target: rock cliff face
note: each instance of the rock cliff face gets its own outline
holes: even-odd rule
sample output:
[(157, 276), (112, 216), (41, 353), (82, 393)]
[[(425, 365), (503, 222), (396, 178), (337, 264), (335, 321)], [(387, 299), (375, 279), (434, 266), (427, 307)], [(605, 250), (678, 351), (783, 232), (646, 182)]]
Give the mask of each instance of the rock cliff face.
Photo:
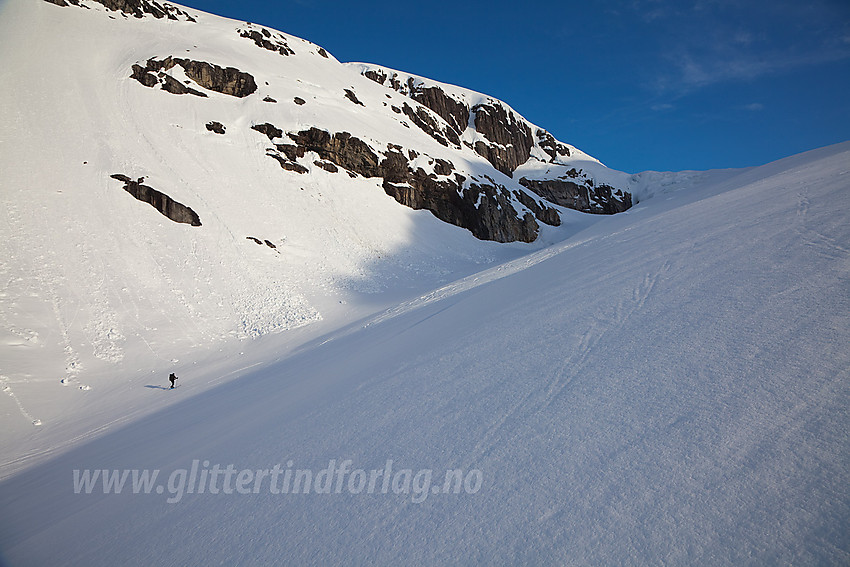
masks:
[(434, 112), (443, 119), (458, 137), (466, 130), (470, 116), (470, 109), (466, 104), (451, 97), (438, 87), (433, 87), (418, 85), (411, 76), (403, 83), (398, 79), (398, 74), (394, 73), (389, 77), (385, 71), (369, 69), (363, 72), (364, 76), (382, 85), (388, 86), (418, 102)]
[(524, 178), (519, 179), (520, 184), (529, 189), (538, 195), (555, 204), (572, 209), (595, 214), (613, 214), (627, 210), (632, 206), (631, 195), (608, 185), (600, 185), (594, 188), (590, 188), (567, 179), (549, 179), (537, 180)]
[[(421, 157), (414, 149), (406, 151), (401, 145), (389, 144), (386, 151), (375, 151), (366, 143), (347, 132), (332, 133), (315, 128), (285, 135), (295, 144), (284, 142), (283, 130), (265, 122), (251, 127), (255, 130), (266, 135), (276, 148), (267, 150), (267, 154), (279, 162), (284, 169), (303, 173), (308, 170), (297, 161), (312, 151), (325, 161), (312, 163), (327, 171), (335, 173), (338, 167), (348, 171), (350, 175), (361, 175), (368, 178), (381, 177), (383, 190), (400, 203), (412, 208), (429, 210), (439, 219), (470, 230), (477, 238), (502, 242), (520, 241), (531, 242), (537, 237), (539, 227), (534, 217), (553, 226), (561, 223), (556, 210), (538, 201), (523, 191), (511, 191), (491, 179), (486, 182), (467, 182), (467, 178), (458, 172), (450, 161), (424, 156), (430, 172), (411, 163)], [(531, 210), (521, 215), (514, 206), (514, 196)]]
[(124, 190), (140, 201), (145, 202), (151, 205), (163, 215), (175, 222), (189, 224), (192, 226), (201, 226), (201, 222), (197, 214), (190, 208), (172, 199), (167, 195), (151, 187), (143, 185), (144, 178), (139, 178), (136, 182), (125, 175), (121, 174), (113, 174), (111, 177), (120, 181), (124, 182)]
[[(522, 166), (531, 160), (558, 165), (566, 163), (573, 156), (569, 146), (560, 142), (549, 132), (533, 126), (500, 101), (480, 95), (477, 103), (447, 92), (437, 84), (429, 84), (426, 80), (380, 69), (364, 67), (361, 71), (363, 75), (377, 83), (388, 87), (422, 104), (441, 118), (446, 127), (442, 132), (436, 121), (424, 112), (415, 112), (405, 104), (403, 110), (414, 124), (445, 146), (458, 140), (484, 158), (497, 170), (510, 177)], [(557, 205), (586, 212), (609, 214), (623, 211), (631, 207), (631, 197), (628, 193), (605, 184), (595, 183), (591, 177), (572, 168), (573, 175), (562, 179), (549, 177), (538, 179), (523, 176), (519, 183), (544, 199)], [(537, 213), (528, 195), (521, 191), (523, 204), (531, 209), (540, 220), (554, 225), (556, 213)]]
[(415, 109), (410, 105), (404, 103), (402, 107), (402, 112), (418, 127), (442, 145), (447, 146), (450, 144), (456, 147), (460, 147), (460, 140), (458, 134), (446, 124), (437, 119), (427, 108), (419, 105), (415, 105)]
[[(498, 170), (510, 177), (518, 166), (524, 163), (529, 159), (534, 142), (530, 126), (524, 120), (495, 100), (485, 103), (477, 104), (471, 107), (466, 103), (451, 96), (436, 85), (428, 86), (418, 82), (411, 76), (402, 82), (397, 73), (390, 75), (381, 70), (368, 69), (363, 72), (364, 76), (380, 84), (388, 86), (418, 102), (434, 112), (446, 123), (452, 133), (451, 141), (457, 140), (468, 130), (470, 117), (474, 117), (473, 128), (481, 136), (473, 143), (467, 142), (477, 153), (486, 159)], [(416, 125), (430, 133), (436, 129), (433, 124), (428, 124), (424, 127), (415, 119)], [(412, 112), (404, 111), (413, 119)]]
[[(317, 153), (320, 158), (331, 162), (348, 171), (368, 177), (380, 177), (383, 173), (378, 157), (366, 143), (346, 132), (341, 132), (334, 134), (315, 128), (288, 135), (295, 143), (297, 148), (294, 152), (301, 155), (305, 152), (311, 151)], [(283, 143), (281, 152), (293, 152)]]
[[(464, 190), (465, 177), (458, 173), (442, 175), (428, 174), (422, 167), (414, 169), (401, 151), (390, 147), (382, 164), (384, 180), (382, 185), (386, 193), (404, 205), (416, 209), (427, 209), (439, 219), (469, 229), (477, 238), (502, 242), (516, 241), (531, 242), (536, 238), (539, 226), (530, 212), (520, 217), (513, 205), (507, 191), (503, 186), (471, 184)], [(434, 168), (451, 173), (454, 167), (451, 163), (443, 161)]]
[(568, 146), (557, 141), (552, 134), (539, 128), (536, 133), (538, 141), (538, 145), (549, 157), (551, 162), (556, 162), (561, 158), (568, 158), (572, 155)]
[(489, 143), (478, 140), (474, 146), (475, 151), (484, 157), (498, 170), (510, 177), (518, 166), (525, 163), (529, 159), (533, 141), (530, 127), (523, 121), (518, 120), (514, 114), (507, 111), (502, 105), (492, 104), (481, 104), (473, 107), (475, 128)]

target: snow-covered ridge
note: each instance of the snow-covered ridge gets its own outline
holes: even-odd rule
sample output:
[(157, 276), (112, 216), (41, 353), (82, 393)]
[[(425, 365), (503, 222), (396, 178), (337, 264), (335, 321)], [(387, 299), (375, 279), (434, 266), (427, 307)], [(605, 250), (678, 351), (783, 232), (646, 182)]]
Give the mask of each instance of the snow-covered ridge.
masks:
[(467, 123), (457, 119), (456, 124), (461, 124), (460, 132), (464, 135), (463, 140), (474, 145), (477, 141), (490, 141), (475, 129), (475, 108), (500, 107), (512, 122), (522, 123), (535, 133), (535, 137), (531, 152), (533, 157), (539, 161), (579, 168), (584, 161), (600, 164), (599, 160), (573, 146), (556, 140), (548, 132), (527, 120), (505, 102), (477, 91), (441, 82), (413, 74), (369, 63), (345, 63), (371, 79), (413, 99), (428, 105), (428, 98), (424, 92), (431, 90), (439, 90), (445, 97), (466, 108), (468, 116)]

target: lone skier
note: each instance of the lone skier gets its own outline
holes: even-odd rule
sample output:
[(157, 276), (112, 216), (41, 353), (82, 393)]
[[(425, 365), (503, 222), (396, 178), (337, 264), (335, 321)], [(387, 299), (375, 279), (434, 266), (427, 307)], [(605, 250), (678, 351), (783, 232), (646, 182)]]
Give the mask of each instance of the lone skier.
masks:
[(169, 389), (174, 389), (175, 387), (175, 381), (179, 378), (173, 373), (171, 373), (169, 377), (169, 381), (171, 382), (171, 388)]

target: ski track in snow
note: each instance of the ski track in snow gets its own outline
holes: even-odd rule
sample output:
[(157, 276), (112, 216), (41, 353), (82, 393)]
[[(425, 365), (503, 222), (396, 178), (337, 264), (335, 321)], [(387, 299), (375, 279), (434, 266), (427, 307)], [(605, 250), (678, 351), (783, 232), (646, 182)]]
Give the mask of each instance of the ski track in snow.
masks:
[(797, 221), (797, 230), (806, 243), (814, 249), (816, 253), (824, 255), (830, 258), (841, 259), (847, 259), (850, 255), (850, 250), (842, 246), (832, 238), (825, 235), (810, 226), (808, 220), (808, 215), (810, 204), (809, 199), (806, 193), (802, 192), (798, 194)]
[(499, 436), (503, 430), (510, 430), (514, 422), (523, 422), (531, 415), (543, 412), (562, 396), (576, 377), (588, 371), (588, 360), (594, 353), (595, 347), (608, 331), (621, 328), (632, 315), (642, 309), (658, 278), (670, 270), (670, 262), (666, 260), (656, 272), (646, 274), (641, 282), (633, 288), (631, 297), (618, 300), (615, 305), (599, 315), (580, 336), (574, 349), (567, 349), (571, 354), (563, 359), (556, 371), (551, 374), (541, 390), (531, 390), (520, 400), (486, 427), (481, 437), (461, 467), (467, 469), (489, 455), (490, 451), (499, 443)]
[(27, 411), (19, 399), (15, 394), (9, 382), (9, 378), (0, 374), (0, 389), (11, 397), (16, 404), (22, 416), (34, 426), (42, 426), (42, 421), (34, 417)]

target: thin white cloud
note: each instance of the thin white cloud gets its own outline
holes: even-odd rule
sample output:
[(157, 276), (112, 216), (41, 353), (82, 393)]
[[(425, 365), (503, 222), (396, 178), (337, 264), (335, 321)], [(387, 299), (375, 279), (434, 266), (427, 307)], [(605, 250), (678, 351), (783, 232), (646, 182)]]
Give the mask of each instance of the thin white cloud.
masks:
[(647, 84), (660, 94), (681, 95), (718, 83), (736, 80), (752, 80), (763, 76), (790, 72), (799, 68), (850, 58), (849, 28), (850, 24), (850, 10), (824, 0), (812, 0), (804, 4), (784, 0), (744, 3), (721, 0), (700, 0), (690, 3), (644, 0), (633, 3), (636, 14), (647, 26), (647, 32), (666, 39), (659, 41), (662, 48), (657, 54), (652, 78)]
[(696, 56), (684, 50), (668, 57), (674, 68), (672, 75), (668, 72), (660, 77), (658, 84), (663, 90), (667, 89), (688, 91), (731, 80), (753, 80), (766, 75), (788, 72), (798, 68), (832, 62), (850, 58), (850, 50), (841, 50), (836, 49), (793, 54), (773, 52), (725, 54), (721, 52)]

